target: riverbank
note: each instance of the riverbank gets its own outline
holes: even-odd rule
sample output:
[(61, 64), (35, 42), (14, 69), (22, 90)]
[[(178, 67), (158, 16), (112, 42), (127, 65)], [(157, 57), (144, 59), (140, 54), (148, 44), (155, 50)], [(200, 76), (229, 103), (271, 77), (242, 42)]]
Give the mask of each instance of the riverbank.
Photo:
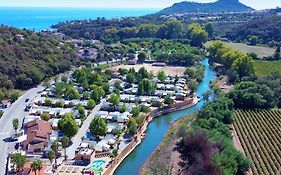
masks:
[(179, 119), (172, 123), (162, 142), (158, 147), (150, 156), (146, 161), (142, 167), (139, 173), (141, 175), (155, 174), (159, 175), (176, 174), (179, 168), (179, 167), (178, 163), (180, 159), (179, 157), (179, 153), (173, 150), (176, 144), (179, 139), (180, 131), (183, 129), (187, 129), (191, 124), (194, 119), (194, 115), (190, 115)]
[(150, 122), (155, 118), (163, 115), (169, 113), (189, 108), (195, 106), (199, 101), (199, 100), (196, 95), (193, 98), (180, 103), (175, 104), (170, 106), (168, 106), (151, 111), (146, 117), (142, 126), (139, 127), (137, 133), (132, 141), (128, 145), (115, 159), (112, 163), (106, 170), (103, 174), (104, 175), (110, 175), (114, 173), (114, 172), (126, 157), (141, 143)]
[[(162, 141), (170, 126), (170, 124), (178, 119), (196, 112), (202, 108), (204, 104), (202, 100), (194, 106), (186, 109), (175, 112), (170, 113), (154, 119), (155, 120), (151, 121), (146, 131), (146, 138), (125, 158), (115, 171), (113, 175), (137, 175), (145, 162), (149, 157), (156, 149)], [(210, 89), (209, 84), (210, 82), (216, 79), (216, 74), (208, 63), (208, 59), (205, 59), (202, 63), (206, 69), (204, 77), (202, 81), (198, 86), (196, 91), (199, 96), (202, 97), (202, 95)]]

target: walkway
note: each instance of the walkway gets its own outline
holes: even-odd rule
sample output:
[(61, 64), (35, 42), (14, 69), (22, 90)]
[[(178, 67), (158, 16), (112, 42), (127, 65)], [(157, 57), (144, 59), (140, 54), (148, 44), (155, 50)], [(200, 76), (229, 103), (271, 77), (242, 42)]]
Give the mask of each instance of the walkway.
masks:
[(74, 159), (75, 157), (75, 151), (79, 146), (82, 140), (81, 138), (85, 135), (89, 127), (91, 122), (94, 118), (97, 111), (99, 111), (101, 107), (104, 102), (104, 100), (102, 100), (101, 103), (96, 106), (91, 112), (91, 113), (86, 119), (83, 123), (83, 124), (76, 135), (72, 138), (72, 142), (73, 144), (69, 147), (66, 150), (67, 156), (68, 154), (68, 159)]

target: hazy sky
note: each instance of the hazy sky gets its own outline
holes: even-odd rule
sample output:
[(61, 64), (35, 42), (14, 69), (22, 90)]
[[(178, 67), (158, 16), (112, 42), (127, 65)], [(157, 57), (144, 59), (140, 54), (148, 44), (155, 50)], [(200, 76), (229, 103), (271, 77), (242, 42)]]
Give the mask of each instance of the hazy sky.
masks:
[[(24, 6), (31, 7), (35, 6), (46, 7), (97, 7), (120, 8), (161, 8), (170, 6), (174, 3), (184, 1), (182, 0), (0, 0), (0, 6), (15, 6), (20, 7)], [(281, 6), (281, 0), (241, 0), (239, 1), (256, 9), (274, 8), (277, 6)], [(194, 0), (192, 1), (201, 2), (213, 2), (216, 0)]]

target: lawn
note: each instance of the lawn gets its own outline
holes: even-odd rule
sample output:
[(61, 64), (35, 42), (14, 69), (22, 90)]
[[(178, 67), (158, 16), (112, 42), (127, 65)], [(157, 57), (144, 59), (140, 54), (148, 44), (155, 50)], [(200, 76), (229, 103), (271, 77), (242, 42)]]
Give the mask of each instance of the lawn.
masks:
[(256, 74), (256, 75), (261, 77), (270, 75), (271, 73), (276, 71), (281, 73), (281, 61), (256, 61), (254, 62), (254, 66)]
[[(276, 49), (268, 47), (260, 46), (252, 46), (242, 43), (236, 43), (228, 42), (224, 42), (226, 46), (230, 47), (236, 50), (238, 50), (246, 54), (249, 53), (253, 52), (257, 54), (260, 58), (271, 56), (274, 54), (275, 50)], [(206, 47), (210, 46), (210, 44), (214, 41), (210, 41), (205, 44)]]

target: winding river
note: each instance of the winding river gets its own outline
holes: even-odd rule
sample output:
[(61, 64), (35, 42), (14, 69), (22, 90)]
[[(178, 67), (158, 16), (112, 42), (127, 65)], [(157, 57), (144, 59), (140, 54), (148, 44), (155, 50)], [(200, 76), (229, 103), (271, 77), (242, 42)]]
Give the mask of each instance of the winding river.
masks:
[[(120, 165), (115, 172), (114, 175), (137, 175), (140, 169), (143, 164), (149, 157), (161, 142), (165, 134), (168, 130), (171, 123), (176, 120), (187, 115), (195, 112), (201, 109), (204, 103), (202, 101), (193, 107), (180, 111), (161, 116), (151, 121), (146, 132), (146, 138), (142, 142)], [(216, 75), (212, 68), (208, 63), (208, 58), (201, 62), (206, 68), (205, 75), (203, 81), (199, 85), (197, 89), (197, 94), (200, 96), (210, 89), (209, 86), (210, 81), (215, 81)]]

